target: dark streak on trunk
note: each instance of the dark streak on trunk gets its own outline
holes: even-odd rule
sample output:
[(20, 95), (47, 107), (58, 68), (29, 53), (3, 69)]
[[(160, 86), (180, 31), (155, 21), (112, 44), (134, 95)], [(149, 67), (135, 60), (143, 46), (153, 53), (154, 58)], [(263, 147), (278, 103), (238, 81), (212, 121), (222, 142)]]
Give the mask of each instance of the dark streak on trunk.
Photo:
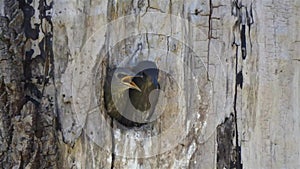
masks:
[(241, 33), (241, 44), (242, 58), (245, 59), (246, 59), (247, 54), (246, 41), (246, 33), (245, 28), (246, 30), (246, 25), (242, 24)]
[(208, 32), (208, 45), (207, 60), (207, 80), (210, 81), (209, 76), (209, 61), (210, 53), (210, 49), (212, 34), (212, 19), (213, 7), (212, 0), (209, 0), (209, 9), (210, 7), (208, 19), (209, 24), (208, 22), (209, 27)]
[[(235, 131), (236, 136), (235, 137), (236, 145), (235, 149), (236, 153), (235, 159), (230, 163), (233, 163), (233, 167), (232, 168), (240, 169), (244, 168), (242, 167), (241, 158), (241, 147), (239, 145), (238, 125), (237, 124), (237, 110), (236, 106), (237, 102), (237, 96), (238, 84), (239, 86), (237, 79), (238, 81), (238, 48), (236, 45), (236, 63), (235, 68), (236, 80), (235, 84), (234, 99), (234, 103), (233, 107), (234, 111), (234, 115)], [(242, 85), (242, 82), (241, 83)]]
[(112, 158), (111, 163), (111, 169), (114, 169), (115, 155), (115, 141), (113, 129), (113, 119), (111, 119), (111, 125), (110, 123), (111, 127), (111, 131), (112, 143), (111, 152), (112, 150), (111, 154)]
[[(245, 8), (242, 4), (237, 1), (232, 1), (232, 15), (237, 18), (234, 27), (233, 25), (234, 39), (232, 45), (235, 49), (235, 81), (233, 104), (233, 111), (229, 118), (225, 118), (225, 121), (217, 127), (217, 140), (218, 145), (217, 164), (217, 168), (227, 168), (242, 169), (243, 167), (241, 160), (241, 148), (239, 144), (239, 136), (237, 120), (238, 110), (237, 112), (238, 86), (242, 89), (243, 85), (243, 75), (242, 70), (239, 70), (239, 43), (236, 42), (236, 33), (240, 33), (241, 46), (241, 50), (242, 60), (246, 59), (246, 36), (245, 34), (246, 26), (244, 22), (246, 16), (243, 16), (242, 12), (243, 8)], [(241, 25), (241, 30), (239, 29)], [(235, 145), (232, 143), (235, 142)]]

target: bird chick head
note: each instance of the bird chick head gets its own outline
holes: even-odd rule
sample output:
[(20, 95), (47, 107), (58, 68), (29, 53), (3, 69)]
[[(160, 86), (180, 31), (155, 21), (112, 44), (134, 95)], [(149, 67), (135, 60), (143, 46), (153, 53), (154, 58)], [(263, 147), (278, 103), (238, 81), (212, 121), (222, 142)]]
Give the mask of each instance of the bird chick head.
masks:
[(136, 75), (128, 69), (124, 68), (118, 68), (114, 74), (115, 78), (114, 80), (114, 84), (117, 89), (115, 90), (121, 90), (123, 91), (127, 89), (133, 89), (137, 90), (141, 92), (141, 89), (133, 82), (133, 78), (139, 76), (137, 75)]

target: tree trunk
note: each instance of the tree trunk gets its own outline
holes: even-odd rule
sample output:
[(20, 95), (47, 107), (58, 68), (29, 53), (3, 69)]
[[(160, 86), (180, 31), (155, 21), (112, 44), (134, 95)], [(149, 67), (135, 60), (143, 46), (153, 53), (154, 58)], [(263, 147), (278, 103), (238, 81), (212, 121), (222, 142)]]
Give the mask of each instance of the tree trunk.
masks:
[[(300, 25), (297, 17), (300, 13), (300, 3), (294, 0), (276, 1), (190, 0), (178, 1), (135, 0), (131, 1), (100, 0), (88, 1), (62, 1), (2, 0), (0, 4), (0, 151), (0, 168), (206, 168), (300, 168), (299, 122), (300, 102)], [(107, 112), (104, 87), (108, 70), (117, 67), (132, 67), (145, 60), (155, 63), (159, 72), (158, 80), (160, 87), (157, 93), (157, 103), (151, 105), (152, 121), (142, 126), (130, 127), (123, 126)], [(149, 97), (150, 102), (156, 94)]]

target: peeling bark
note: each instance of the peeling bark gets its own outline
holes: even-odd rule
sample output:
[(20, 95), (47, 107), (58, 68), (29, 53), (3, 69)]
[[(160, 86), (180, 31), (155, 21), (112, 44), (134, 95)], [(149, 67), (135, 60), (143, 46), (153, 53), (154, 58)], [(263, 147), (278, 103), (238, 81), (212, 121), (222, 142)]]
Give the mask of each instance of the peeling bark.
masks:
[[(1, 137), (2, 146), (1, 151), (1, 162), (2, 168), (11, 168), (15, 167), (22, 168), (44, 168), (57, 166), (57, 137), (56, 116), (54, 112), (54, 98), (55, 100), (54, 86), (51, 80), (54, 76), (53, 71), (53, 58), (51, 41), (52, 41), (51, 19), (50, 14), (46, 14), (52, 7), (46, 5), (44, 1), (41, 1), (40, 5), (35, 7), (31, 4), (24, 1), (5, 0), (3, 5), (5, 17), (1, 15), (1, 46), (5, 46), (1, 50), (1, 55), (2, 59), (1, 63), (2, 88), (3, 96), (2, 100), (4, 105), (1, 109), (1, 129), (3, 134)], [(32, 17), (39, 12), (40, 22), (36, 21), (35, 27), (32, 28)], [(36, 44), (34, 50), (30, 45)], [(42, 35), (38, 34), (42, 30)]]

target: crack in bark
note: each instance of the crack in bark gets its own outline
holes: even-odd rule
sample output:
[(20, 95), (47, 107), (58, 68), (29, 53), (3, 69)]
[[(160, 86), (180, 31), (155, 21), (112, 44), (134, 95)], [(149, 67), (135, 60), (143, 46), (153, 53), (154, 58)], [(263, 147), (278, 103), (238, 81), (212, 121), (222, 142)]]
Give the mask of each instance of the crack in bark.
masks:
[[(223, 164), (219, 163), (218, 166), (220, 168), (224, 167), (224, 165), (230, 168), (242, 169), (243, 165), (241, 162), (241, 147), (239, 144), (239, 136), (237, 119), (238, 113), (237, 109), (238, 91), (239, 86), (242, 90), (243, 84), (243, 78), (242, 65), (239, 71), (239, 45), (241, 48), (241, 55), (243, 60), (245, 60), (247, 55), (247, 50), (246, 27), (247, 25), (249, 30), (248, 34), (250, 41), (250, 47), (252, 47), (250, 36), (250, 26), (254, 23), (253, 19), (252, 10), (252, 2), (250, 8), (250, 12), (248, 11), (246, 6), (245, 6), (240, 2), (236, 1), (232, 1), (232, 15), (237, 18), (236, 22), (233, 26), (233, 41), (232, 46), (235, 47), (235, 65), (234, 69), (235, 73), (235, 84), (234, 89), (233, 108), (233, 112), (230, 117), (232, 118), (232, 128), (231, 130), (235, 133), (231, 137), (229, 142), (235, 141), (235, 147), (231, 146), (227, 151), (227, 155), (231, 151), (235, 152), (233, 157), (228, 161)], [(240, 43), (236, 41), (238, 33), (240, 36)], [(226, 122), (226, 118), (225, 121), (223, 124)], [(232, 139), (235, 138), (235, 140)]]
[(212, 36), (212, 17), (213, 9), (212, 0), (209, 0), (209, 9), (210, 7), (208, 18), (209, 16), (208, 20), (209, 22), (208, 37), (208, 45), (207, 60), (207, 80), (210, 81), (209, 74), (209, 65), (210, 59), (209, 61), (210, 53), (211, 38)]
[(110, 123), (111, 127), (111, 131), (112, 139), (111, 156), (112, 160), (111, 158), (111, 169), (114, 169), (115, 157), (115, 140), (113, 126), (113, 121), (115, 120), (111, 119), (111, 125)]
[(247, 7), (248, 6), (244, 6), (240, 1), (240, 3), (237, 1), (233, 1), (232, 4), (232, 15), (233, 15), (238, 18), (237, 19), (235, 25), (233, 26), (233, 30), (238, 32), (239, 35), (240, 33), (240, 38), (241, 44), (236, 43), (236, 36), (234, 32), (234, 40), (233, 44), (236, 44), (238, 47), (240, 44), (241, 48), (242, 56), (243, 60), (246, 59), (247, 53), (247, 42), (246, 29), (248, 26), (248, 34), (250, 45), (251, 50), (252, 48), (252, 43), (250, 35), (251, 31), (251, 26), (254, 22), (252, 10), (252, 2), (250, 5), (250, 12)]
[(246, 42), (245, 27), (247, 27), (243, 24), (242, 23), (241, 34), (241, 46), (242, 58), (245, 59), (246, 59), (247, 53), (246, 46)]
[[(232, 163), (233, 167), (237, 169), (242, 169), (243, 167), (242, 163), (241, 162), (241, 148), (239, 144), (239, 137), (237, 119), (238, 112), (237, 111), (237, 100), (238, 88), (239, 84), (242, 90), (243, 78), (242, 70), (239, 71), (238, 68), (239, 59), (238, 58), (239, 54), (238, 53), (239, 46), (240, 45), (235, 42), (233, 42), (234, 45), (236, 49), (235, 54), (235, 73), (236, 79), (235, 77), (234, 97), (234, 101), (233, 105), (234, 115), (233, 113), (235, 128), (235, 153), (236, 153), (234, 161)], [(234, 10), (233, 9), (237, 10), (235, 15), (233, 11), (232, 14), (237, 17), (237, 20), (234, 26), (234, 30), (239, 30), (241, 41), (241, 49), (242, 59), (246, 59), (246, 42), (245, 27), (246, 19), (245, 12), (241, 11), (244, 9), (246, 10), (246, 9), (242, 3), (237, 1), (233, 1), (232, 11)], [(242, 26), (241, 30), (240, 31), (240, 26)]]
[(248, 34), (250, 46), (251, 50), (252, 48), (252, 42), (250, 34), (251, 32), (251, 25), (254, 24), (254, 21), (252, 9), (252, 2), (250, 5), (250, 11), (247, 10), (247, 8), (246, 8), (247, 14), (246, 12), (247, 22), (248, 30)]
[(238, 72), (238, 48), (236, 45), (236, 61), (235, 70), (236, 78), (234, 94), (234, 103), (233, 107), (234, 111), (234, 115), (235, 131), (236, 136), (235, 137), (236, 146), (235, 148), (236, 154), (236, 158), (233, 164), (236, 169), (242, 169), (243, 167), (241, 161), (241, 147), (239, 145), (239, 136), (238, 132), (237, 117), (237, 110), (236, 106), (237, 102), (237, 94), (238, 84), (237, 80)]
[(150, 9), (156, 10), (162, 13), (166, 13), (165, 12), (158, 8), (152, 7), (150, 3), (150, 0), (147, 0), (147, 6), (144, 14), (145, 14), (149, 11), (147, 10)]
[(207, 80), (210, 81), (209, 74), (210, 57), (210, 53), (211, 39), (218, 39), (218, 37), (214, 37), (212, 34), (213, 27), (212, 22), (212, 20), (220, 20), (220, 18), (218, 17), (214, 17), (213, 14), (213, 10), (214, 8), (218, 8), (223, 6), (225, 5), (218, 5), (214, 6), (212, 2), (212, 0), (209, 0), (209, 13), (207, 14), (201, 14), (201, 11), (195, 11), (195, 14), (200, 14), (200, 16), (208, 16), (208, 44), (207, 61)]

